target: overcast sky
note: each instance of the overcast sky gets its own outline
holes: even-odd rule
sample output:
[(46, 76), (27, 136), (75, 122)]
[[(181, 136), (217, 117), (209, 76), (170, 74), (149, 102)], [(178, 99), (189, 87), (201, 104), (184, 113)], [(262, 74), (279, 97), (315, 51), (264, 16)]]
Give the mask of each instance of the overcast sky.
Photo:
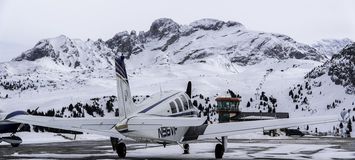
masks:
[(248, 29), (262, 31), (280, 33), (288, 35), (297, 41), (310, 44), (320, 39), (329, 38), (349, 38), (355, 41), (355, 1), (351, 0), (0, 0), (0, 62), (9, 60), (15, 57), (24, 51), (32, 47), (41, 39), (53, 37), (63, 34), (71, 38), (78, 38), (86, 40), (88, 38), (95, 40), (99, 38), (106, 40), (112, 37), (115, 33), (126, 30), (145, 31), (149, 29), (150, 25), (155, 19), (165, 17), (171, 18), (179, 24), (188, 24), (195, 20), (206, 18), (213, 18), (227, 21), (228, 20), (240, 22), (245, 25)]

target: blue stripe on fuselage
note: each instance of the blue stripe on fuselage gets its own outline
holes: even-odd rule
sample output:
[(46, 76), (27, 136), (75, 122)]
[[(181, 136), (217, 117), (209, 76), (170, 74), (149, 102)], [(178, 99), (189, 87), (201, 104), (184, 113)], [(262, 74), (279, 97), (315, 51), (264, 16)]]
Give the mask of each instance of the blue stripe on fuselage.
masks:
[(165, 98), (162, 100), (150, 106), (139, 112), (140, 113), (145, 113), (155, 107), (163, 102), (168, 99), (178, 94), (179, 93), (181, 92), (178, 92), (174, 94)]
[(24, 111), (16, 111), (12, 112), (5, 117), (5, 121), (6, 120), (13, 117), (20, 115), (27, 115), (28, 113)]

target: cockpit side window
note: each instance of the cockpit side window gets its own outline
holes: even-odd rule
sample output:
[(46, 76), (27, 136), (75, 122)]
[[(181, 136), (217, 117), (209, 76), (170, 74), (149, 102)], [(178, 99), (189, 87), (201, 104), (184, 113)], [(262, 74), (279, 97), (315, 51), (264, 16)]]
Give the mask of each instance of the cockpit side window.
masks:
[(177, 103), (179, 112), (182, 112), (183, 110), (182, 105), (180, 99), (176, 98), (175, 101)]
[(184, 97), (186, 96), (181, 95), (180, 97), (182, 101), (184, 108), (184, 110), (188, 110), (188, 102), (186, 98)]
[(172, 113), (176, 113), (177, 111), (177, 110), (176, 106), (174, 102), (170, 102), (170, 104), (169, 102)]
[(189, 104), (189, 108), (192, 109), (193, 107), (193, 105), (190, 99), (188, 101)]

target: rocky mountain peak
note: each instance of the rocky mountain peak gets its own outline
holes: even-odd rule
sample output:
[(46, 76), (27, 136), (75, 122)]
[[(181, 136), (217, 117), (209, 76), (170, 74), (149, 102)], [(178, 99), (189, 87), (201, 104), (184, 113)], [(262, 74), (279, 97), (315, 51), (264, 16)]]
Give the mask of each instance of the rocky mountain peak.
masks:
[[(290, 58), (299, 59), (308, 59), (317, 61), (321, 61), (325, 58), (315, 49), (305, 44), (299, 43), (288, 36), (279, 34), (252, 31), (245, 28), (241, 23), (229, 21), (226, 22), (214, 19), (203, 19), (195, 21), (188, 25), (180, 25), (168, 18), (162, 18), (154, 21), (148, 31), (142, 32), (130, 31), (119, 32), (110, 39), (106, 41), (101, 40), (93, 41), (89, 40), (85, 41), (71, 39), (63, 35), (54, 38), (42, 40), (31, 49), (25, 52), (20, 56), (14, 59), (16, 61), (26, 60), (33, 61), (45, 57), (50, 57), (58, 64), (70, 66), (75, 68), (81, 66), (91, 59), (91, 55), (100, 59), (105, 58), (110, 60), (112, 56), (124, 54), (129, 59), (133, 54), (135, 58), (143, 57), (155, 59), (155, 61), (145, 61), (143, 65), (162, 64), (156, 60), (169, 59), (168, 63), (182, 64), (186, 63), (205, 62), (205, 59), (209, 59), (217, 56), (221, 56), (233, 63), (240, 65), (252, 65), (260, 62), (268, 58), (273, 58), (282, 60)], [(96, 61), (94, 60), (87, 65), (89, 66)], [(108, 61), (106, 60), (98, 60), (99, 61)], [(81, 65), (74, 65), (80, 63)]]
[(44, 58), (48, 58), (58, 64), (66, 66), (72, 68), (93, 68), (94, 64), (105, 67), (110, 66), (111, 63), (109, 58), (115, 55), (112, 50), (107, 47), (104, 41), (101, 40), (93, 41), (89, 39), (87, 41), (83, 41), (78, 39), (71, 39), (63, 35), (53, 38), (45, 39), (40, 41), (32, 48), (24, 52), (19, 56), (13, 59), (13, 61), (21, 61), (25, 60), (30, 61), (35, 61)]
[(330, 59), (332, 56), (333, 55), (338, 53), (346, 46), (353, 43), (354, 42), (350, 39), (348, 38), (344, 38), (342, 39), (325, 39), (318, 41), (310, 46), (314, 47), (313, 48), (317, 49), (317, 51), (324, 55), (325, 55)]
[(68, 48), (65, 46), (73, 46), (73, 42), (67, 37), (65, 35), (61, 35), (59, 36), (54, 38), (44, 39), (40, 41), (32, 48), (24, 52), (19, 56), (13, 59), (15, 61), (21, 61), (23, 60), (34, 61), (41, 58), (46, 57), (56, 58), (59, 56), (55, 51), (59, 49), (63, 49), (65, 50)]
[(172, 34), (178, 33), (180, 28), (180, 25), (176, 23), (176, 22), (171, 19), (167, 18), (162, 18), (155, 20), (152, 24), (147, 34), (151, 37), (154, 38), (161, 38), (167, 35)]
[(144, 47), (141, 43), (145, 42), (145, 36), (141, 35), (143, 34), (141, 32), (140, 35), (137, 36), (135, 31), (131, 31), (130, 33), (126, 31), (123, 32), (120, 32), (118, 33), (112, 38), (106, 41), (107, 46), (115, 53), (120, 53), (125, 55), (128, 57), (132, 54), (136, 54), (142, 51)]
[(345, 87), (346, 89), (346, 93), (351, 94), (355, 94), (355, 43), (353, 43), (348, 45), (337, 54), (333, 55), (331, 59), (327, 61), (322, 65), (318, 67), (315, 68), (304, 77), (314, 79), (323, 76), (329, 76), (332, 82), (333, 81), (336, 85), (340, 85)]
[(339, 55), (334, 55), (332, 59), (335, 58), (333, 59), (338, 59), (342, 57), (340, 56), (341, 55), (345, 57), (344, 58), (348, 59), (352, 62), (355, 63), (355, 42), (353, 43), (348, 45), (342, 50), (340, 52), (340, 55)]
[(242, 27), (244, 26), (240, 23), (231, 21), (226, 22), (214, 19), (206, 18), (207, 19), (202, 19), (195, 21), (191, 23), (190, 24), (191, 27), (199, 29), (208, 30), (218, 30), (222, 28), (224, 26), (231, 27), (233, 26)]

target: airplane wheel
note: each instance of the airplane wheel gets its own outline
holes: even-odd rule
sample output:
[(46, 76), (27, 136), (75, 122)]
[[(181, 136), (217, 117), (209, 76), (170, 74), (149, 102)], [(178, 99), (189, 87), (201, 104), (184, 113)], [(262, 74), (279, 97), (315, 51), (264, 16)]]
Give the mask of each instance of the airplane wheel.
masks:
[(121, 158), (125, 158), (126, 156), (126, 145), (123, 143), (119, 143), (116, 148), (116, 151), (120, 159)]
[(217, 144), (215, 148), (215, 158), (218, 159), (222, 158), (224, 153), (224, 148), (222, 144)]
[(184, 144), (183, 146), (184, 150), (184, 154), (189, 154), (189, 144)]
[(11, 146), (14, 147), (19, 147), (20, 143), (11, 143)]

